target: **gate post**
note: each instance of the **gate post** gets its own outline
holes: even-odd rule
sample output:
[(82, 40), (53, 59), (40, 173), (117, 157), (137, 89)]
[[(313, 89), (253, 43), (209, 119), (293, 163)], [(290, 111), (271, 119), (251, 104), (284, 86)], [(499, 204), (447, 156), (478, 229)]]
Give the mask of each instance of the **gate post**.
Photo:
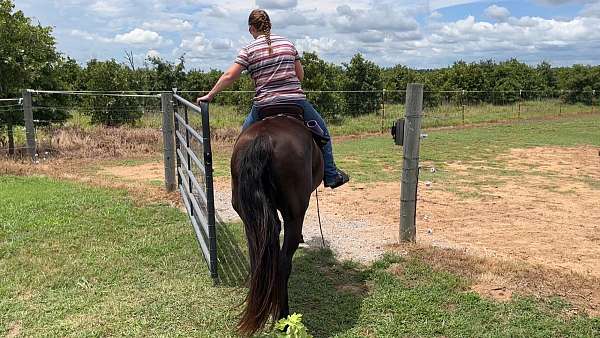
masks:
[(413, 83), (407, 85), (405, 121), (403, 155), (403, 168), (401, 184), (400, 240), (402, 242), (416, 242), (416, 214), (419, 162), (419, 153), (421, 124), (423, 101), (423, 85)]
[(163, 132), (164, 154), (165, 185), (167, 191), (171, 192), (175, 191), (177, 187), (176, 178), (176, 164), (175, 141), (174, 120), (173, 93), (161, 93), (161, 102), (163, 115), (162, 128)]
[(32, 98), (31, 91), (27, 90), (23, 90), (22, 92), (24, 117), (26, 133), (27, 149), (33, 163), (35, 163), (36, 159), (37, 149), (35, 135), (35, 128), (33, 120), (32, 102)]

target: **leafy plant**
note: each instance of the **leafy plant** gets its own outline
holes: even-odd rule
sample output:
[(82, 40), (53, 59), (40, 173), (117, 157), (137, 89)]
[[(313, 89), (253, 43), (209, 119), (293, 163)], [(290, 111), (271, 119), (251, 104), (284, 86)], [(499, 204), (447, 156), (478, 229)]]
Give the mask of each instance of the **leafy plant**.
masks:
[(280, 320), (275, 324), (273, 332), (264, 335), (261, 337), (284, 338), (312, 338), (313, 336), (308, 333), (306, 328), (302, 322), (302, 314), (298, 314), (294, 313), (286, 318)]

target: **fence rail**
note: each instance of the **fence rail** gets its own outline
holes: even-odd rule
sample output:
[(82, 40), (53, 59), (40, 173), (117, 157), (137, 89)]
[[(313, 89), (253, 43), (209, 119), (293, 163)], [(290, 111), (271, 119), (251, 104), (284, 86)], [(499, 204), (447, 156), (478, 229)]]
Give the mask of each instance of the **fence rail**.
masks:
[[(165, 138), (165, 174), (167, 189), (174, 190), (176, 176), (177, 185), (200, 247), (201, 252), (208, 265), (211, 276), (217, 283), (218, 280), (217, 251), (217, 234), (216, 230), (213, 179), (212, 154), (210, 138), (209, 105), (205, 102), (198, 107), (175, 93), (162, 93), (164, 120), (163, 131)], [(201, 131), (200, 133), (190, 120), (191, 114), (200, 115), (200, 125)]]

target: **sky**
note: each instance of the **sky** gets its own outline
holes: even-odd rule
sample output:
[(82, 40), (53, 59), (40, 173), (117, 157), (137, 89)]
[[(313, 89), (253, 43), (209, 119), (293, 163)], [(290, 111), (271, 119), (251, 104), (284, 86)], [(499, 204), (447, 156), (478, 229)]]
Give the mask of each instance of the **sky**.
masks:
[(524, 0), (494, 1), (472, 0), (259, 0), (252, 1), (230, 0), (14, 0), (16, 7), (44, 26), (53, 26), (58, 50), (83, 64), (90, 59), (114, 59), (125, 62), (125, 52), (133, 52), (137, 64), (141, 65), (147, 56), (158, 56), (173, 62), (184, 54), (187, 67), (204, 70), (224, 69), (230, 65), (240, 49), (253, 39), (248, 32), (247, 17), (253, 8), (267, 9), (273, 24), (272, 33), (288, 37), (300, 52), (315, 52), (326, 61), (341, 64), (358, 53), (382, 66), (404, 65), (419, 69), (445, 67), (460, 59), (468, 62), (491, 59), (501, 61), (514, 57), (531, 65), (546, 61), (555, 66), (582, 64), (600, 64), (600, 0)]

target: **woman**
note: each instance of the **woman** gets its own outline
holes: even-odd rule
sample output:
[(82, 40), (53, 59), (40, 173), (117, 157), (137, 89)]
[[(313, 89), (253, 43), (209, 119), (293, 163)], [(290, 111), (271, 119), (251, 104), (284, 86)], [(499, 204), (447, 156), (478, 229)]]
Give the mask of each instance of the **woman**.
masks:
[[(304, 121), (315, 120), (328, 137), (329, 133), (324, 121), (320, 115), (307, 100), (300, 83), (304, 77), (304, 73), (297, 50), (293, 44), (286, 38), (271, 34), (271, 23), (268, 15), (264, 10), (256, 9), (250, 13), (248, 24), (250, 33), (255, 40), (240, 51), (234, 63), (220, 78), (208, 94), (197, 99), (197, 102), (204, 101), (211, 101), (216, 94), (230, 85), (239, 78), (243, 70), (248, 70), (254, 82), (256, 93), (251, 111), (241, 128), (246, 129), (256, 121), (258, 109), (272, 104), (295, 104), (304, 108)], [(331, 139), (323, 148), (323, 154), (325, 166), (324, 179), (325, 186), (333, 189), (349, 182), (349, 176), (341, 170), (336, 167), (333, 157), (332, 143)]]

